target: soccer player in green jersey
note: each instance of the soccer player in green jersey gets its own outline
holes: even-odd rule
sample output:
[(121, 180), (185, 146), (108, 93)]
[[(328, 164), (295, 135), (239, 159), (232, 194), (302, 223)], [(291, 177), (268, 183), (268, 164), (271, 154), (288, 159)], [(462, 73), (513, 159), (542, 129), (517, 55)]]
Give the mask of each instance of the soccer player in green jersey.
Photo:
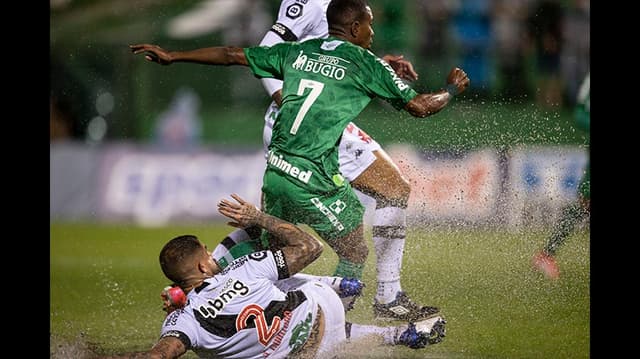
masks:
[[(586, 167), (585, 172), (578, 187), (578, 200), (563, 209), (560, 220), (554, 226), (542, 250), (535, 254), (533, 258), (533, 266), (549, 278), (554, 279), (559, 279), (559, 269), (555, 259), (557, 249), (562, 245), (578, 223), (590, 214), (590, 164), (588, 160)], [(578, 94), (577, 104), (574, 115), (577, 126), (589, 134), (590, 129), (590, 73), (587, 73), (586, 77), (583, 81)]]
[[(267, 47), (258, 46), (245, 48), (231, 47), (212, 47), (186, 51), (167, 51), (156, 45), (142, 44), (129, 46), (134, 54), (144, 53), (146, 60), (166, 65), (176, 62), (186, 62), (211, 65), (247, 65), (257, 78), (271, 77), (283, 80), (282, 103), (275, 123), (263, 180), (263, 210), (267, 213), (295, 223), (305, 223), (315, 230), (335, 251), (339, 260), (334, 276), (361, 278), (368, 251), (363, 232), (363, 220), (364, 208), (352, 188), (339, 172), (338, 143), (344, 129), (367, 105), (376, 96), (388, 102), (398, 110), (403, 109), (414, 116), (423, 118), (439, 112), (457, 95), (469, 87), (469, 79), (463, 70), (454, 67), (448, 75), (446, 88), (432, 93), (418, 93), (399, 78), (389, 64), (372, 53), (369, 49), (373, 40), (373, 15), (365, 0), (332, 0), (326, 12), (329, 29), (329, 38), (308, 40), (301, 43), (286, 42)], [(263, 244), (277, 245), (267, 232), (262, 232)]]

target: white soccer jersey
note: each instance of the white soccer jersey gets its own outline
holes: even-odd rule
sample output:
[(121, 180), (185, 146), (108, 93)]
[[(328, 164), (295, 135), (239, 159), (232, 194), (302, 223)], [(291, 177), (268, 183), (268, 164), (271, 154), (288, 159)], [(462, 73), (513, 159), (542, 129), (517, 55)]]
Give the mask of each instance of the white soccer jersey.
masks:
[[(314, 38), (323, 38), (328, 36), (328, 25), (326, 17), (326, 10), (330, 0), (283, 0), (280, 6), (278, 16), (275, 23), (260, 42), (260, 45), (269, 46), (285, 41), (293, 41), (300, 42)], [(265, 88), (270, 96), (282, 87), (282, 81), (270, 78), (261, 79)]]
[(192, 290), (187, 296), (188, 301), (186, 306), (173, 312), (165, 319), (161, 332), (161, 338), (172, 336), (181, 340), (187, 348), (192, 350), (202, 358), (282, 358), (299, 348), (306, 342), (318, 311), (318, 304), (314, 296), (306, 296), (302, 290), (283, 292), (274, 285), (275, 280), (289, 277), (282, 251), (260, 251), (239, 258), (231, 263), (224, 271), (207, 280), (199, 287)]
[(326, 17), (326, 10), (330, 0), (283, 0), (280, 6), (277, 20), (270, 30), (278, 35), (285, 41), (293, 41), (302, 42), (309, 39), (316, 38), (323, 38), (328, 36), (328, 25)]

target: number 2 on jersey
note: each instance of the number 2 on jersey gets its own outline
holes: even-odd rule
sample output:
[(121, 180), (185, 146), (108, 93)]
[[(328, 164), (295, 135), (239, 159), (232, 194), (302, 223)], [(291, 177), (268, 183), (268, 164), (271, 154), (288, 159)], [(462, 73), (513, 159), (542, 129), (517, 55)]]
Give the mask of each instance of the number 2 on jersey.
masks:
[(277, 315), (273, 317), (271, 325), (268, 324), (263, 308), (259, 305), (254, 303), (243, 308), (236, 318), (236, 330), (240, 331), (248, 327), (249, 321), (253, 318), (259, 341), (262, 345), (266, 346), (271, 339), (281, 328), (281, 318)]
[(299, 85), (297, 92), (297, 95), (304, 95), (304, 90), (308, 88), (312, 90), (304, 101), (296, 117), (290, 130), (290, 134), (296, 134), (300, 125), (306, 114), (310, 108), (319, 96), (324, 88), (324, 84), (320, 82), (306, 79), (301, 79)]

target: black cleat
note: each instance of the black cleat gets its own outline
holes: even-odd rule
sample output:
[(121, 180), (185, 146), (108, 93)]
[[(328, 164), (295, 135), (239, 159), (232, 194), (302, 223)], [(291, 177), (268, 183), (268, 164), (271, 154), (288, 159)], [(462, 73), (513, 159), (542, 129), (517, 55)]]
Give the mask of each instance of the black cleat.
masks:
[(382, 304), (375, 301), (373, 307), (373, 314), (376, 319), (387, 319), (400, 320), (412, 322), (433, 317), (439, 312), (439, 308), (430, 306), (421, 306), (410, 300), (404, 291), (398, 292), (394, 301), (386, 304)]

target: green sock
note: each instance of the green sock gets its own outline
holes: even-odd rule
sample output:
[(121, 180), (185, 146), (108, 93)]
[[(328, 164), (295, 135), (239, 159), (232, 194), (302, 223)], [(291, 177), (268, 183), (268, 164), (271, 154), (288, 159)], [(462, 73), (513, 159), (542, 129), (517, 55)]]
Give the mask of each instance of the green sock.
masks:
[(362, 264), (355, 263), (344, 259), (339, 259), (338, 264), (334, 273), (334, 276), (361, 279), (364, 267), (364, 263)]

